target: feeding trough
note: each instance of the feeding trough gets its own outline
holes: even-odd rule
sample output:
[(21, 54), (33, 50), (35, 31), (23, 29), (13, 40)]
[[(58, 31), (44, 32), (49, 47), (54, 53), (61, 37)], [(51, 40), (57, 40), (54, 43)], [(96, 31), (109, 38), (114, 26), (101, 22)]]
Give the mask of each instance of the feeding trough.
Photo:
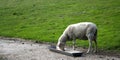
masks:
[(56, 46), (49, 46), (49, 49), (50, 51), (62, 54), (69, 56), (75, 57), (79, 57), (82, 56), (83, 52), (78, 51), (74, 50), (69, 50), (61, 51), (56, 49)]

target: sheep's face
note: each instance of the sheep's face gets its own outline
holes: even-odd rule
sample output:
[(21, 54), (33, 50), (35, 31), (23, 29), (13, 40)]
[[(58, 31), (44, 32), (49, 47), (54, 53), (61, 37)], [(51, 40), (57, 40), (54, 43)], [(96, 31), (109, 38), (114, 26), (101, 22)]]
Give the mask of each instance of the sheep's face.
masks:
[(57, 50), (65, 51), (64, 46), (66, 45), (63, 43), (58, 43), (58, 45), (56, 47)]

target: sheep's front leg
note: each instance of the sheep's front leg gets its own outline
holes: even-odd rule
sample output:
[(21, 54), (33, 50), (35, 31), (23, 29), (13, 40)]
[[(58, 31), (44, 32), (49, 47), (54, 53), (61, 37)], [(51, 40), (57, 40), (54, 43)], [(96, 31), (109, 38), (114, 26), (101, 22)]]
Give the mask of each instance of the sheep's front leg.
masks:
[(73, 40), (73, 50), (75, 50), (75, 46), (76, 40)]

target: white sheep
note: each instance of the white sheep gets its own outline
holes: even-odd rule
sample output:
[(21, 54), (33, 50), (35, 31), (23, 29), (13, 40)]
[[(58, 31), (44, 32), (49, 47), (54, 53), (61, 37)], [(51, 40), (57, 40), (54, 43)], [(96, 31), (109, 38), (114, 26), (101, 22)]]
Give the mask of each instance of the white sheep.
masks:
[(92, 41), (94, 41), (95, 43), (95, 48), (94, 52), (97, 52), (97, 40), (96, 42), (97, 37), (97, 28), (95, 24), (91, 22), (80, 22), (82, 23), (73, 24), (69, 25), (65, 30), (61, 36), (59, 37), (58, 42), (56, 46), (57, 51), (58, 50), (60, 50), (64, 51), (64, 47), (66, 43), (66, 41), (71, 40), (73, 40), (73, 48), (75, 51), (75, 43), (76, 39), (87, 40), (89, 40), (89, 47), (87, 53), (93, 52), (92, 51)]

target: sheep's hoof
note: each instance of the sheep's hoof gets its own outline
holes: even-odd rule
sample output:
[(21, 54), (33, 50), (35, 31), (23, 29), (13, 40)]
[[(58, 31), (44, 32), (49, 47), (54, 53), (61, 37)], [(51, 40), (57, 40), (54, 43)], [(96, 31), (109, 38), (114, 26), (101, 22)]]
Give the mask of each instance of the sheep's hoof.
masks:
[(72, 49), (75, 50), (77, 49)]
[(95, 53), (97, 53), (96, 49), (94, 52)]
[(92, 52), (91, 51), (87, 51), (87, 54), (91, 54)]
[(87, 54), (90, 53), (90, 49), (89, 51), (88, 49)]
[(88, 51), (85, 53), (89, 54), (91, 52)]

